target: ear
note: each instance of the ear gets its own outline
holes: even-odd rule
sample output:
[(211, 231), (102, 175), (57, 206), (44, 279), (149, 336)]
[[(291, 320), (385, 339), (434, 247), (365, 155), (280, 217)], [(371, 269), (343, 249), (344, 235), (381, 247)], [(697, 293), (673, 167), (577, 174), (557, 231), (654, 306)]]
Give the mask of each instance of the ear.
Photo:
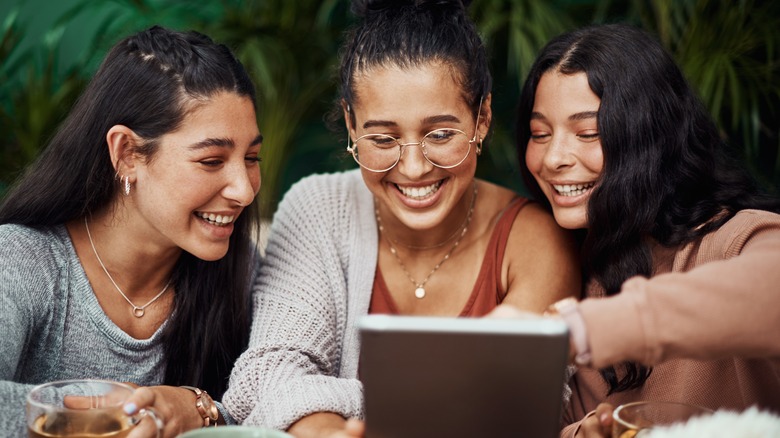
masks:
[(138, 136), (129, 128), (123, 125), (115, 125), (111, 127), (106, 135), (106, 140), (109, 150), (110, 157), (115, 169), (116, 173), (120, 178), (124, 176), (130, 178), (131, 184), (135, 179), (135, 175), (137, 156), (134, 152), (134, 148), (138, 144), (139, 140)]
[(488, 93), (482, 100), (480, 112), (480, 119), (478, 123), (479, 138), (484, 139), (489, 132), (492, 120), (492, 109), (491, 105), (492, 99), (492, 93)]
[(350, 137), (355, 137), (355, 132), (353, 124), (353, 119), (354, 115), (353, 110), (350, 105), (346, 100), (342, 99), (341, 102), (346, 128)]

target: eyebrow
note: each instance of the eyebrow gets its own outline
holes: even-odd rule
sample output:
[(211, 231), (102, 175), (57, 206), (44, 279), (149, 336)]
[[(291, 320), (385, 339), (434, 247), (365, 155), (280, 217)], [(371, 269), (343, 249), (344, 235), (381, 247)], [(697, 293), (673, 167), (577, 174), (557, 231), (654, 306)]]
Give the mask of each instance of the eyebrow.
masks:
[(597, 118), (599, 112), (595, 111), (584, 111), (586, 112), (581, 112), (573, 114), (568, 117), (568, 119), (574, 121), (578, 120), (582, 120), (594, 118)]
[[(422, 122), (423, 125), (431, 125), (445, 122), (460, 123), (460, 119), (453, 115), (446, 114), (442, 115), (430, 116), (423, 119)], [(398, 126), (396, 122), (391, 121), (379, 120), (368, 120), (362, 125), (364, 129), (375, 127), (394, 127)]]
[[(226, 138), (208, 138), (193, 144), (188, 147), (192, 150), (197, 150), (206, 148), (211, 147), (219, 147), (230, 148), (235, 147), (235, 143), (232, 139)], [(254, 146), (260, 144), (264, 141), (261, 133), (250, 142), (250, 146)]]
[[(586, 111), (573, 114), (568, 117), (568, 120), (573, 121), (584, 120), (598, 117), (598, 111)], [(533, 120), (546, 120), (546, 117), (542, 113), (538, 112), (532, 112), (530, 119)]]

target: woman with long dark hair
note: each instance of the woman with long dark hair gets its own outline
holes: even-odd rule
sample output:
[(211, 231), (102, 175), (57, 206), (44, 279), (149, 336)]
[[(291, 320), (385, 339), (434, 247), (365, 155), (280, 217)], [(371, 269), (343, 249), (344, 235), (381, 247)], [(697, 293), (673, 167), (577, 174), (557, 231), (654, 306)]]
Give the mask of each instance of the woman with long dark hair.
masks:
[[(9, 192), (0, 207), (0, 317), (3, 334), (0, 340), (0, 396), (10, 411), (0, 419), (0, 431), (24, 433), (24, 397), (33, 385), (54, 380), (94, 378), (124, 381), (140, 386), (125, 408), (130, 415), (144, 408), (153, 412), (163, 436), (173, 436), (184, 430), (232, 420), (209, 402), (222, 397), (233, 363), (247, 345), (251, 317), (250, 284), (259, 261), (252, 238), (258, 226), (257, 213), (252, 204), (260, 185), (258, 154), (262, 140), (255, 117), (255, 90), (244, 68), (228, 48), (197, 32), (181, 33), (155, 26), (121, 40), (111, 49), (92, 80), (41, 155)], [(153, 433), (152, 421), (142, 421), (137, 430)]]
[(612, 406), (636, 400), (670, 400), (703, 405), (710, 408), (743, 409), (753, 404), (780, 412), (780, 287), (780, 201), (761, 193), (749, 175), (727, 151), (715, 125), (671, 57), (653, 37), (633, 27), (618, 24), (588, 27), (554, 38), (539, 55), (528, 76), (521, 96), (518, 120), (518, 147), (527, 186), (548, 202), (559, 226), (584, 230), (582, 258), (588, 284), (583, 302), (566, 300), (550, 307), (570, 324), (572, 347), (581, 366), (570, 383), (574, 394), (566, 414), (564, 436), (607, 436)]
[(362, 386), (358, 378), (359, 341), (357, 320), (368, 313), (475, 317), (484, 315), (504, 301), (525, 309), (541, 311), (554, 301), (580, 291), (580, 273), (573, 241), (543, 208), (508, 189), (475, 178), (476, 167), (491, 125), (491, 80), (485, 49), (462, 0), (353, 1), (353, 9), (362, 20), (347, 36), (342, 53), (338, 113), (345, 118), (348, 148), (360, 169), (308, 177), (289, 190), (276, 213), (257, 287), (255, 321), (249, 347), (237, 362), (224, 401), (231, 414), (241, 422), (287, 429), (296, 436), (325, 436), (345, 429), (345, 419), (363, 416)]

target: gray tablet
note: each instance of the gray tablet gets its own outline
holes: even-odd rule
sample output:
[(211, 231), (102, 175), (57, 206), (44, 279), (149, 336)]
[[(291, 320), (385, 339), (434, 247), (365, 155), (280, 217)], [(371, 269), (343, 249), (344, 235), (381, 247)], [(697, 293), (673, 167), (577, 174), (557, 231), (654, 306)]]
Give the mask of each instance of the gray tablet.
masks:
[(522, 320), (369, 315), (360, 319), (361, 345), (359, 376), (364, 386), (367, 438), (435, 438), (518, 437), (549, 438), (558, 437), (565, 373), (568, 357), (568, 331), (564, 322), (552, 320)]

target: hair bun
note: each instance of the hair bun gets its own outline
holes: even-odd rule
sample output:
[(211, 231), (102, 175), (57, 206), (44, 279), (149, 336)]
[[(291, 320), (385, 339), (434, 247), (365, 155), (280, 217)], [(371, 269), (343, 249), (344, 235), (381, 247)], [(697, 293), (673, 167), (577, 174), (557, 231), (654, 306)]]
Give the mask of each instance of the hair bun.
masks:
[(397, 9), (409, 6), (412, 6), (422, 10), (431, 9), (439, 9), (443, 10), (450, 9), (465, 11), (471, 3), (471, 0), (353, 0), (351, 8), (352, 12), (357, 16), (366, 19), (368, 19), (392, 9)]

